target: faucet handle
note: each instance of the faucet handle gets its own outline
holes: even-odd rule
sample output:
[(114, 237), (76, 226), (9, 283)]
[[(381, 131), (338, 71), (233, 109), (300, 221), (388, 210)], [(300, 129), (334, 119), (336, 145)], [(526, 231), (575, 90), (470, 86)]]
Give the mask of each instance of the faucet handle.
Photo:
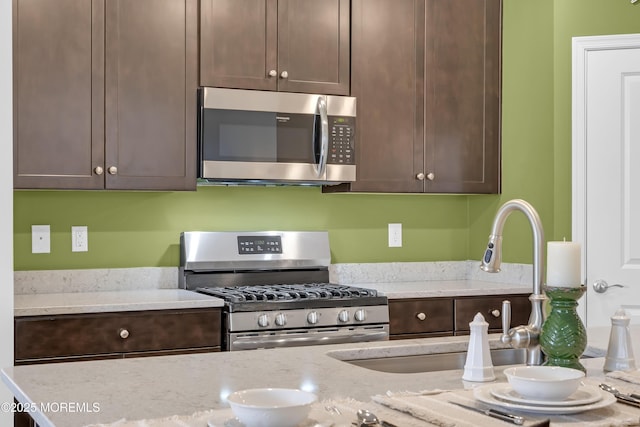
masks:
[(505, 344), (511, 342), (510, 328), (511, 320), (511, 302), (508, 300), (504, 300), (502, 303), (502, 325), (503, 333), (501, 337), (501, 341)]

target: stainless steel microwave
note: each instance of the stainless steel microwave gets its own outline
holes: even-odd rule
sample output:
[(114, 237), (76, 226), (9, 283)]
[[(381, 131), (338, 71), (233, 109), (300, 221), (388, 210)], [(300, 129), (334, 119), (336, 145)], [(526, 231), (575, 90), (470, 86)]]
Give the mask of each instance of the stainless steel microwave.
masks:
[(355, 148), (356, 116), (356, 99), (351, 97), (214, 88), (199, 88), (199, 177), (201, 181), (228, 183), (320, 184), (325, 185), (354, 181), (356, 177)]

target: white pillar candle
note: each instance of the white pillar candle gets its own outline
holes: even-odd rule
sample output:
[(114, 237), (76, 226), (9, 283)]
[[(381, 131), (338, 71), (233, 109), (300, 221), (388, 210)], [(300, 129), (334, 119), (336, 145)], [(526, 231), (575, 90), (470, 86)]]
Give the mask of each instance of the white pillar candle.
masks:
[(563, 241), (552, 241), (547, 243), (547, 286), (554, 287), (579, 287), (581, 284), (581, 247), (579, 243)]

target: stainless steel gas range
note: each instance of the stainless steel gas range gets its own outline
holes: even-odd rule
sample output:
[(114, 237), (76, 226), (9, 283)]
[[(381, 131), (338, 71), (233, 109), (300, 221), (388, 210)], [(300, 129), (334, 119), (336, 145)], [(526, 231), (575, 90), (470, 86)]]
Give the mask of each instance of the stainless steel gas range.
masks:
[(223, 348), (230, 351), (252, 349), (387, 340), (389, 320), (387, 298), (370, 289), (329, 283), (330, 248), (328, 232), (269, 231), (265, 232), (182, 232), (180, 242), (181, 254), (180, 283), (183, 288), (223, 299)]

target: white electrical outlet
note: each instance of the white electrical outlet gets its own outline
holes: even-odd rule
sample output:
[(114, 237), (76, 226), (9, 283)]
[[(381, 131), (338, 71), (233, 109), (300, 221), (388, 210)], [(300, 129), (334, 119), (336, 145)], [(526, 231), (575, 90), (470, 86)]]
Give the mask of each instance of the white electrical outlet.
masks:
[(32, 225), (32, 253), (50, 253), (50, 225)]
[(388, 247), (402, 247), (402, 223), (389, 223), (388, 226)]
[(84, 252), (88, 251), (88, 230), (87, 226), (72, 226), (72, 252)]

